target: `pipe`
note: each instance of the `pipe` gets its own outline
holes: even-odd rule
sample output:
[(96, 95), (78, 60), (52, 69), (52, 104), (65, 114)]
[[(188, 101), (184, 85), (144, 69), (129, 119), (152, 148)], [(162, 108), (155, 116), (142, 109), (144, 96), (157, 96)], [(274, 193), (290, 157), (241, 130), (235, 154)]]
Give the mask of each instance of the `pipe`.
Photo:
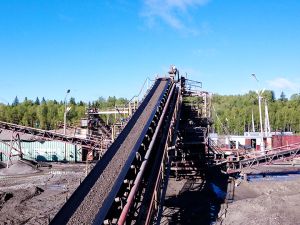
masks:
[(163, 123), (166, 112), (172, 96), (175, 89), (176, 84), (173, 84), (173, 86), (168, 97), (168, 98), (161, 116), (156, 129), (149, 146), (143, 162), (142, 163), (138, 174), (134, 182), (134, 184), (130, 192), (125, 205), (118, 220), (118, 225), (124, 225), (126, 221), (126, 217), (132, 205), (139, 186), (142, 180), (143, 175), (148, 162), (148, 159), (151, 153), (156, 139), (159, 131)]

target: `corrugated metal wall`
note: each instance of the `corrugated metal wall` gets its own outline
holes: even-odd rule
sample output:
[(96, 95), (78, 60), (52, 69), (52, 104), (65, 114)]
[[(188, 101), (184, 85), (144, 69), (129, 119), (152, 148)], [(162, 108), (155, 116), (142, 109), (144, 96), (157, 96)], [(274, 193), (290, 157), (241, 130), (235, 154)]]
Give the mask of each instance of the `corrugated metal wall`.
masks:
[(273, 148), (275, 148), (288, 145), (293, 144), (300, 143), (300, 136), (292, 135), (273, 135), (272, 138), (272, 142)]
[[(78, 146), (72, 145), (72, 144), (54, 141), (32, 142), (27, 142), (23, 141), (21, 144), (22, 151), (24, 154), (24, 158), (29, 159), (34, 159), (38, 161), (61, 161), (78, 162), (82, 161), (82, 149)], [(10, 147), (0, 142), (0, 150), (6, 154), (2, 153), (2, 158), (0, 155), (0, 160), (4, 161), (8, 160), (6, 153), (8, 155), (10, 151)], [(12, 156), (18, 153), (12, 149)], [(18, 148), (15, 145), (14, 147)], [(5, 143), (9, 143), (9, 141)]]

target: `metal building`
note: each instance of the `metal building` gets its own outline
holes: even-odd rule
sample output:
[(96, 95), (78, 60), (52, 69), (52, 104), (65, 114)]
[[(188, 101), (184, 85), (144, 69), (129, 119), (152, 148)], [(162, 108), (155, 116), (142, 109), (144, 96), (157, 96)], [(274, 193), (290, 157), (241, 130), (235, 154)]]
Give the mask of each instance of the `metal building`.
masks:
[(15, 160), (19, 159), (22, 153), (24, 159), (40, 161), (52, 161), (57, 162), (61, 161), (72, 162), (78, 162), (82, 161), (82, 150), (81, 146), (73, 145), (73, 144), (56, 141), (41, 140), (37, 139), (31, 135), (24, 134), (20, 136), (19, 141), (14, 138), (13, 132), (7, 130), (3, 130), (0, 134), (0, 161), (5, 162), (9, 160)]

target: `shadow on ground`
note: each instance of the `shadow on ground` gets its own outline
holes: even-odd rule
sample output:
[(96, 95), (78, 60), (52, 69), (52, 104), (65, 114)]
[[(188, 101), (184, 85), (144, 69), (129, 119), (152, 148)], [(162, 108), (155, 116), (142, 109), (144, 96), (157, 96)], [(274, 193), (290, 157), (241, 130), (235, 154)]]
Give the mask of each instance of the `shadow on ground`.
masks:
[(224, 201), (226, 197), (227, 192), (228, 176), (222, 173), (219, 169), (215, 168), (211, 168), (205, 172), (202, 180), (190, 179), (192, 178), (186, 180), (185, 184), (177, 196), (171, 196), (165, 200), (164, 206), (168, 208), (168, 215), (164, 216), (168, 218), (168, 224), (172, 225), (183, 224), (200, 224), (207, 225), (214, 224), (217, 220), (221, 205)]

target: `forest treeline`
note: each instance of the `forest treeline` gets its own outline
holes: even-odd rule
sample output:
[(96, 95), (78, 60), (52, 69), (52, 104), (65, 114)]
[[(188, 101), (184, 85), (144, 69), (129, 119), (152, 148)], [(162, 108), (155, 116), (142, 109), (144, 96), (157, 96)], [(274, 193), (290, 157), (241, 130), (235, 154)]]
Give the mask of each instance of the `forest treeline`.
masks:
[[(213, 127), (216, 132), (222, 134), (229, 132), (231, 134), (241, 135), (246, 131), (252, 131), (252, 111), (253, 111), (255, 126), (255, 130), (258, 131), (260, 126), (259, 117), (258, 96), (256, 92), (250, 91), (249, 93), (242, 95), (226, 95), (228, 96), (214, 94), (212, 99), (213, 107), (212, 111), (214, 123)], [(300, 132), (300, 94), (294, 94), (288, 99), (283, 92), (277, 100), (273, 91), (267, 90), (262, 95), (262, 111), (263, 119), (265, 116), (265, 111), (264, 102), (266, 101), (268, 106), (270, 126), (271, 126), (271, 131), (292, 131), (296, 133)]]
[[(0, 121), (23, 125), (37, 128), (50, 130), (59, 128), (63, 126), (63, 122), (65, 107), (63, 100), (59, 102), (55, 100), (48, 100), (36, 98), (35, 100), (30, 100), (26, 98), (21, 103), (17, 97), (16, 97), (12, 104), (0, 104)], [(121, 106), (127, 104), (128, 100), (124, 98), (117, 98), (113, 96), (106, 99), (102, 97), (95, 101), (87, 103), (80, 101), (76, 102), (74, 98), (70, 98), (66, 105), (71, 108), (67, 115), (67, 124), (70, 126), (78, 126), (81, 118), (85, 117), (85, 112), (88, 107), (103, 109), (112, 108), (116, 106)]]
[[(243, 95), (224, 95), (214, 94), (212, 99), (213, 107), (212, 112), (214, 124), (213, 127), (214, 131), (220, 134), (228, 133), (240, 135), (249, 130), (252, 131), (252, 110), (253, 112), (256, 132), (259, 130), (259, 120), (258, 97), (256, 92), (251, 91)], [(63, 124), (65, 105), (63, 101), (49, 100), (41, 99), (30, 100), (26, 98), (20, 103), (17, 96), (12, 104), (0, 104), (0, 121), (3, 121), (48, 130), (61, 128)], [(264, 107), (264, 102), (267, 101), (269, 112), (269, 118), (272, 131), (292, 131), (296, 133), (300, 133), (300, 95), (296, 94), (292, 95), (289, 100), (282, 92), (278, 99), (275, 98), (274, 92), (268, 90), (263, 93), (262, 106), (262, 115), (265, 116)], [(81, 101), (77, 102), (71, 97), (67, 103), (71, 108), (67, 115), (67, 125), (78, 126), (81, 118), (85, 117), (85, 112), (88, 107), (103, 109), (111, 108), (118, 106), (126, 105), (129, 101), (124, 98), (109, 97), (106, 99), (101, 96), (98, 100), (87, 103)]]

